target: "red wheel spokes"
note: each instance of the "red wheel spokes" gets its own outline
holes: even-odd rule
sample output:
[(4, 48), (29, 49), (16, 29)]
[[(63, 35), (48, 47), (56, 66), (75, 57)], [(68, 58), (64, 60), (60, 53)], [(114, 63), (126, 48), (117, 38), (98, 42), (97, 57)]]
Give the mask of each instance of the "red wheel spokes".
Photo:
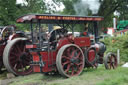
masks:
[(74, 71), (75, 73), (74, 68), (72, 65), (72, 70), (71, 75), (74, 75)]
[(76, 66), (79, 66), (83, 64), (83, 62), (79, 62), (81, 63), (76, 64), (78, 63), (75, 63)]
[(77, 59), (81, 57), (80, 56), (81, 52), (79, 51), (76, 57), (73, 58)]
[(66, 74), (69, 70), (71, 66), (69, 63), (67, 66), (67, 69), (65, 70)]
[(69, 61), (64, 62), (63, 65), (62, 63), (63, 67), (71, 62)]
[[(66, 49), (64, 53), (63, 52), (62, 61), (62, 66), (64, 70), (65, 73), (71, 76), (73, 76), (79, 74), (79, 73), (83, 67), (83, 57), (80, 50), (74, 47), (69, 47), (68, 49), (67, 47), (67, 51)], [(74, 62), (72, 62), (73, 59)]]
[(67, 50), (65, 52), (67, 56), (71, 56), (72, 51), (74, 51), (74, 47), (71, 47), (67, 48)]
[(56, 65), (59, 72), (61, 74), (67, 77), (75, 76), (80, 74), (82, 71), (84, 67), (84, 57), (83, 52), (81, 48), (79, 48), (79, 46), (72, 44), (68, 44), (59, 49), (56, 60)]
[(71, 58), (75, 56), (76, 50), (75, 50), (71, 53), (70, 58)]
[(63, 60), (64, 59), (70, 60), (70, 58), (65, 56), (62, 56)]

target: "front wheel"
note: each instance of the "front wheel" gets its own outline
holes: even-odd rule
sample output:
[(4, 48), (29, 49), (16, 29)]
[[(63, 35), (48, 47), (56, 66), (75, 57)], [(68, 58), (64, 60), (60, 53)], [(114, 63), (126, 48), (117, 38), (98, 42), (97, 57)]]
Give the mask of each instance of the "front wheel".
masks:
[(58, 70), (60, 74), (66, 77), (78, 76), (83, 70), (84, 66), (85, 60), (82, 50), (76, 45), (72, 44), (67, 44), (69, 45), (66, 45), (60, 48), (60, 50), (58, 52), (56, 59), (56, 65)]
[(104, 58), (104, 64), (106, 69), (113, 69), (117, 68), (118, 63), (117, 62), (117, 57), (113, 52), (112, 54), (111, 52), (107, 54)]

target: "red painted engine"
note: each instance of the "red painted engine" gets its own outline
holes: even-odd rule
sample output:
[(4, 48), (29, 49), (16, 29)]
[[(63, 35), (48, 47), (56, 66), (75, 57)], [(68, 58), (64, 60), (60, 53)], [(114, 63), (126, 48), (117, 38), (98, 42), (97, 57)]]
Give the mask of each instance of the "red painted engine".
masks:
[[(99, 63), (103, 63), (103, 60), (104, 52), (106, 49), (105, 45), (103, 43), (99, 42), (98, 31), (98, 22), (103, 20), (103, 17), (95, 16), (71, 16), (67, 15), (62, 16), (62, 15), (37, 14), (33, 14), (31, 15), (26, 15), (21, 17), (16, 21), (19, 23), (30, 23), (31, 31), (31, 36), (32, 44), (28, 45), (26, 45), (26, 48), (29, 49), (29, 50), (33, 58), (31, 63), (34, 72), (41, 72), (45, 73), (56, 72), (66, 77), (70, 77), (79, 75), (82, 71), (83, 71), (84, 67), (97, 67)], [(49, 38), (46, 42), (44, 39), (41, 31), (43, 24), (54, 24), (61, 27), (63, 29), (59, 29), (53, 30), (50, 34)], [(90, 28), (93, 36), (89, 36), (89, 33), (85, 32), (82, 35), (74, 37), (74, 29), (78, 27), (77, 26), (75, 27), (76, 24), (80, 24), (79, 26), (83, 26), (81, 24), (87, 24), (90, 23)], [(38, 25), (38, 27), (37, 40), (34, 40), (35, 38), (33, 29), (34, 23), (37, 23), (36, 29)], [(68, 34), (67, 31), (67, 29), (73, 32), (71, 33), (73, 34)]]

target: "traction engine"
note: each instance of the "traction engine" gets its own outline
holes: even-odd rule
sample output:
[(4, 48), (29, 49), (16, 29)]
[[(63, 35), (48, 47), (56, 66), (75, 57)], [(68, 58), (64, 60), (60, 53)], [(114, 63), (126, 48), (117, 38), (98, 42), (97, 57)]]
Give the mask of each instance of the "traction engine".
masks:
[(26, 34), (20, 31), (16, 31), (17, 28), (15, 27), (17, 26), (11, 25), (10, 26), (6, 26), (0, 27), (0, 70), (1, 74), (3, 72), (2, 68), (4, 67), (10, 72), (16, 75), (24, 75), (32, 73), (32, 66), (30, 66), (30, 62), (32, 59), (32, 58), (28, 50), (28, 49), (25, 48), (26, 42), (30, 42), (25, 35)]
[[(27, 44), (26, 47), (30, 52), (33, 58), (31, 63), (34, 72), (41, 72), (45, 73), (56, 72), (66, 77), (70, 77), (79, 75), (83, 70), (84, 68), (91, 67), (97, 68), (98, 64), (103, 64), (103, 58), (106, 47), (103, 42), (99, 42), (98, 31), (98, 26), (97, 22), (102, 21), (103, 19), (103, 17), (93, 16), (67, 16), (57, 15), (37, 14), (33, 14), (31, 15), (26, 15), (19, 18), (17, 20), (18, 23), (29, 23), (30, 25), (32, 41), (32, 44)], [(89, 33), (84, 33), (84, 36), (74, 36), (74, 31), (76, 23), (77, 24), (84, 24), (87, 23), (92, 23), (93, 35), (94, 35), (93, 39), (88, 35), (87, 34)], [(45, 40), (43, 35), (43, 32), (41, 32), (43, 24), (56, 24), (60, 26), (61, 28), (62, 29), (57, 29), (50, 32), (48, 40)], [(106, 59), (108, 61), (105, 61), (108, 68), (108, 69), (115, 68), (117, 65), (116, 55), (114, 58), (110, 53)], [(36, 31), (33, 31), (35, 25), (38, 26), (38, 31), (37, 35), (38, 35), (37, 39), (35, 38), (34, 33)], [(68, 34), (68, 30), (70, 30), (73, 32), (70, 34)]]

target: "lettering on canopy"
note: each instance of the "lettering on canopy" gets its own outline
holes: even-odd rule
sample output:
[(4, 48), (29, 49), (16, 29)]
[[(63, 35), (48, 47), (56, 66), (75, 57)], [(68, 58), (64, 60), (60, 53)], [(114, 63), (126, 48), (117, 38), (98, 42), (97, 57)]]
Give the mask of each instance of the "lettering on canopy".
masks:
[(98, 18), (90, 17), (75, 17), (71, 16), (73, 17), (63, 16), (39, 16), (36, 18), (40, 19), (51, 20), (84, 20), (82, 21), (87, 20), (89, 21), (94, 20), (98, 21), (102, 20), (102, 18)]

